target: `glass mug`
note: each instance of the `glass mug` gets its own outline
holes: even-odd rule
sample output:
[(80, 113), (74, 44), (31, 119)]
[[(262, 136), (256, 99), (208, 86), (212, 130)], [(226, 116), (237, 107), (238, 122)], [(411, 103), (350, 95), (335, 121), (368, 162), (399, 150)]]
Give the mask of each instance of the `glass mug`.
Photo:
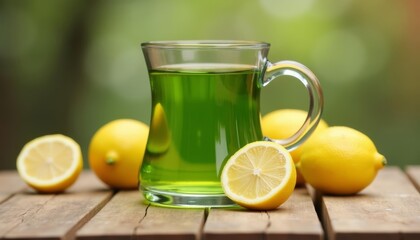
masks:
[[(233, 205), (232, 201), (225, 196), (219, 178), (225, 161), (239, 149), (248, 143), (265, 139), (276, 142), (286, 147), (290, 152), (306, 139), (316, 127), (320, 118), (323, 106), (323, 96), (319, 82), (314, 74), (303, 65), (292, 61), (268, 62), (267, 57), (270, 44), (264, 42), (244, 41), (156, 41), (142, 43), (142, 50), (144, 54), (149, 74), (152, 99), (152, 110), (149, 135), (144, 158), (139, 172), (140, 188), (146, 199), (154, 205), (186, 207), (224, 207)], [(294, 135), (287, 139), (270, 139), (262, 135), (260, 120), (260, 90), (274, 79), (284, 75), (293, 76), (302, 82), (307, 89), (310, 97), (308, 116), (302, 127)]]

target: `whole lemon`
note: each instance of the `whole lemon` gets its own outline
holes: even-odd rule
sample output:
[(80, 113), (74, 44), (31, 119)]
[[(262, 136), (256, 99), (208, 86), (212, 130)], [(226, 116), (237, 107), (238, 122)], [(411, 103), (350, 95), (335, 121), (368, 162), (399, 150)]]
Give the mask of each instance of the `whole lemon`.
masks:
[(311, 139), (312, 140), (303, 146), (301, 158), (298, 167), (307, 182), (316, 189), (324, 193), (339, 195), (348, 195), (357, 193), (369, 185), (374, 179), (379, 169), (383, 168), (386, 163), (385, 157), (378, 152), (374, 144), (368, 136), (358, 131), (348, 127), (340, 126), (331, 127), (320, 132)]
[(144, 154), (148, 137), (149, 127), (145, 124), (139, 121), (131, 119), (119, 119), (110, 122), (101, 127), (94, 135), (91, 140), (89, 147), (89, 162), (91, 170), (98, 176), (98, 178), (111, 187), (119, 189), (129, 189), (136, 188), (138, 184), (138, 174)]
[[(269, 113), (263, 116), (261, 120), (262, 133), (265, 136), (276, 139), (284, 139), (290, 137), (298, 131), (303, 124), (306, 119), (308, 113), (305, 111), (297, 109), (280, 109)], [(324, 129), (328, 128), (328, 124), (321, 118), (315, 130), (309, 138), (302, 144), (297, 148), (291, 151), (291, 155), (295, 163), (299, 162), (302, 154), (302, 147), (315, 135), (320, 131)], [(298, 170), (297, 173), (297, 184), (302, 184), (304, 181)]]

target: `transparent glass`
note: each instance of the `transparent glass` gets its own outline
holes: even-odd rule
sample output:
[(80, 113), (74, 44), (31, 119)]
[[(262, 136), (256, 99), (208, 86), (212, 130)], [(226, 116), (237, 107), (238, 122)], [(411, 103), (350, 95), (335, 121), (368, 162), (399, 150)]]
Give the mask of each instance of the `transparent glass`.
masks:
[[(270, 45), (263, 42), (241, 41), (174, 41), (172, 42), (152, 42), (142, 43), (142, 48), (148, 67), (152, 97), (152, 115), (150, 123), (150, 131), (145, 154), (139, 174), (140, 188), (147, 200), (156, 205), (179, 207), (224, 207), (234, 205), (223, 193), (219, 177), (226, 160), (240, 148), (250, 142), (262, 140), (274, 141), (291, 150), (300, 145), (314, 130), (321, 116), (323, 104), (323, 96), (319, 82), (314, 74), (303, 65), (292, 61), (268, 62), (267, 56)], [(288, 139), (269, 139), (262, 135), (260, 121), (260, 90), (273, 80), (284, 75), (292, 76), (301, 81), (307, 89), (310, 99), (307, 119), (298, 132)]]

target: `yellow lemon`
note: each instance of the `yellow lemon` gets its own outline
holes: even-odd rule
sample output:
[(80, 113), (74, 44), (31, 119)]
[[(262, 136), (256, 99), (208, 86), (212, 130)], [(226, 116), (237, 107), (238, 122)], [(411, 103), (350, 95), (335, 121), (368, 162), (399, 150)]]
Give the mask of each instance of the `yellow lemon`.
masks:
[(283, 147), (273, 142), (261, 141), (248, 144), (231, 156), (222, 170), (221, 178), (221, 182), (225, 193), (231, 200), (244, 207), (257, 210), (267, 210), (276, 208), (286, 201), (293, 192), (296, 182), (296, 173), (295, 166), (289, 152)]
[(132, 189), (137, 187), (139, 178), (138, 174), (142, 161), (146, 146), (149, 129), (147, 125), (139, 121), (131, 119), (118, 119), (110, 122), (101, 127), (94, 135), (91, 140), (89, 147), (89, 162), (91, 170), (98, 176), (98, 178), (111, 187), (119, 189)]
[[(284, 139), (290, 137), (298, 131), (305, 121), (307, 116), (307, 112), (302, 110), (294, 109), (280, 109), (269, 113), (263, 116), (261, 120), (261, 124), (263, 135), (275, 139)], [(299, 162), (302, 154), (302, 147), (315, 135), (322, 130), (328, 128), (328, 124), (322, 119), (321, 119), (316, 129), (308, 139), (295, 150), (291, 151), (291, 155), (295, 163)], [(299, 171), (297, 171), (297, 183), (300, 184), (304, 182)]]
[(378, 170), (382, 168), (386, 163), (386, 159), (377, 150), (374, 144), (369, 137), (358, 131), (348, 127), (339, 126), (335, 127), (331, 127), (320, 132), (309, 142), (303, 146), (301, 160), (297, 165), (306, 181), (316, 189), (328, 194), (345, 195), (355, 194), (369, 185), (374, 179)]
[(24, 181), (39, 192), (50, 193), (60, 192), (63, 191), (74, 183), (77, 179), (82, 169), (83, 165), (81, 150), (79, 144), (72, 139), (66, 136), (58, 134), (39, 137), (27, 143), (23, 148), (17, 158), (17, 169), (19, 174)]

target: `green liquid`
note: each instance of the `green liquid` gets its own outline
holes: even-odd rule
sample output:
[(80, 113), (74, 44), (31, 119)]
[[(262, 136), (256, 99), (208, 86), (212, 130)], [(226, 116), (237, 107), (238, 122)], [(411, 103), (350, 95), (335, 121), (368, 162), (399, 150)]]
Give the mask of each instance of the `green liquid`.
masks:
[(193, 64), (189, 65), (171, 65), (149, 73), (152, 92), (152, 117), (148, 142), (140, 174), (141, 187), (147, 199), (147, 191), (169, 192), (180, 195), (186, 194), (205, 195), (223, 194), (219, 178), (223, 166), (226, 160), (240, 148), (248, 143), (262, 139), (260, 123), (260, 89), (257, 83), (259, 75), (256, 69), (247, 65), (224, 65)]

